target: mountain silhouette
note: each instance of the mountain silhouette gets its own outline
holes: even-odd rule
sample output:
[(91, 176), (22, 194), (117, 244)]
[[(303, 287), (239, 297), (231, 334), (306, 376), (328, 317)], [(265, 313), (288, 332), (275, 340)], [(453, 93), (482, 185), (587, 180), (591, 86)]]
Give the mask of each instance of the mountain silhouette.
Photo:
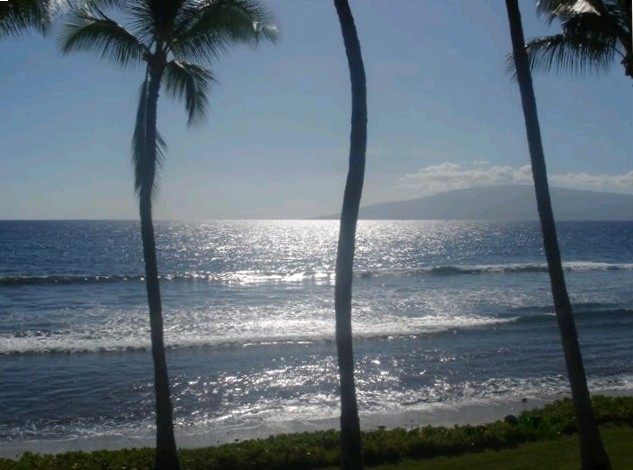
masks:
[[(469, 219), (522, 221), (538, 219), (535, 195), (533, 185), (509, 185), (505, 186), (491, 186), (454, 190), (418, 199), (377, 204), (360, 208), (360, 219), (388, 219), (423, 220), (428, 219), (465, 220)], [(555, 220), (633, 220), (633, 195), (560, 188), (550, 188)], [(321, 219), (338, 218), (338, 215), (321, 217)]]

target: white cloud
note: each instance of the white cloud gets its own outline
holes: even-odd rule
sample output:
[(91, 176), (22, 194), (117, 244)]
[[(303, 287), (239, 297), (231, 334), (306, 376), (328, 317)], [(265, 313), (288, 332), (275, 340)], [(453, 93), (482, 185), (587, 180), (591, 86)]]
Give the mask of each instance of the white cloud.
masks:
[(553, 175), (551, 178), (552, 182), (558, 185), (582, 189), (599, 189), (617, 192), (624, 192), (629, 193), (633, 192), (633, 170), (621, 175), (592, 175), (584, 173), (571, 173), (563, 175)]
[[(506, 166), (496, 166), (484, 161), (478, 161), (467, 167), (457, 164), (446, 162), (441, 164), (424, 167), (414, 173), (403, 176), (400, 180), (401, 185), (415, 192), (417, 196), (430, 195), (449, 190), (461, 189), (480, 186), (519, 184), (532, 184), (531, 166), (527, 165), (517, 168)], [(558, 175), (549, 175), (550, 185), (581, 189), (600, 190), (615, 192), (633, 193), (633, 171), (620, 175), (592, 175), (584, 173), (573, 173)]]

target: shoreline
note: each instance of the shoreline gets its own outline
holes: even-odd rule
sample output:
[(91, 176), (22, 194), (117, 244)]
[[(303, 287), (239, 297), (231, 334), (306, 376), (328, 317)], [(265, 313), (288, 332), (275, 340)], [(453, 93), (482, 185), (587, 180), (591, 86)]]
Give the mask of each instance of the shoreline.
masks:
[[(551, 397), (534, 397), (521, 400), (499, 400), (483, 402), (472, 402), (464, 404), (433, 404), (424, 409), (398, 409), (392, 413), (370, 414), (360, 414), (361, 426), (364, 431), (385, 428), (409, 428), (431, 426), (479, 425), (499, 420), (510, 414), (517, 415), (524, 411), (540, 407), (569, 395), (565, 394)], [(306, 421), (272, 421), (250, 428), (225, 426), (195, 430), (184, 430), (176, 428), (176, 439), (179, 448), (192, 448), (207, 447), (246, 440), (265, 438), (273, 435), (320, 431), (339, 428), (338, 417)], [(132, 436), (121, 434), (108, 435), (61, 439), (31, 440), (0, 442), (0, 458), (18, 459), (25, 452), (45, 454), (53, 454), (77, 451), (115, 450), (125, 448), (154, 447), (155, 437)], [(633, 390), (595, 390), (594, 395), (623, 396), (633, 395)]]
[[(568, 394), (545, 397), (531, 397), (520, 400), (498, 400), (483, 402), (471, 402), (464, 404), (432, 404), (426, 409), (397, 410), (392, 413), (370, 414), (361, 414), (360, 419), (363, 431), (379, 429), (410, 428), (429, 426), (440, 427), (452, 427), (458, 425), (479, 425), (501, 420), (508, 415), (518, 415), (522, 412), (536, 408), (570, 396)], [(250, 428), (225, 426), (188, 431), (176, 428), (176, 440), (179, 448), (193, 448), (210, 447), (247, 440), (265, 438), (273, 435), (312, 432), (339, 428), (338, 418), (323, 419), (304, 421), (286, 421), (270, 422)], [(44, 454), (54, 454), (78, 451), (116, 450), (126, 448), (154, 447), (155, 437), (143, 437), (120, 434), (107, 435), (61, 439), (31, 440), (0, 442), (0, 458), (18, 459), (25, 452)], [(620, 396), (633, 396), (633, 389), (592, 390), (592, 395)]]

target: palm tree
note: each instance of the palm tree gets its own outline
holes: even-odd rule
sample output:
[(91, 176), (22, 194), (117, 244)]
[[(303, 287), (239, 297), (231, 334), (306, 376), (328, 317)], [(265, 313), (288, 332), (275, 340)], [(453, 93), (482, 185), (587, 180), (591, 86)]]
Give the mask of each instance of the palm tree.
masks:
[(544, 156), (534, 93), (528, 59), (524, 46), (524, 38), (517, 0), (506, 0), (517, 77), (520, 89), (538, 209), (556, 316), (561, 336), (564, 354), (575, 410), (575, 416), (580, 438), (582, 469), (598, 469), (605, 470), (611, 468), (595, 419), (588, 388), (571, 305), (568, 297), (557, 237), (550, 197)]
[(356, 229), (364, 179), (367, 132), (366, 80), (360, 45), (352, 13), (347, 0), (334, 0), (341, 27), (349, 67), (352, 92), (352, 107), (349, 164), (341, 216), (336, 265), (335, 302), (336, 324), (336, 337), (340, 382), (341, 408), (341, 469), (363, 469), (361, 437), (355, 387), (351, 311), (352, 285)]
[[(86, 4), (71, 11), (63, 32), (62, 49), (64, 54), (72, 52), (95, 52), (121, 66), (145, 63), (145, 76), (140, 88), (140, 94), (132, 143), (133, 162), (135, 169), (135, 189), (138, 194), (154, 367), (155, 381), (157, 437), (156, 448), (156, 468), (179, 469), (174, 435), (172, 409), (163, 338), (163, 321), (152, 216), (152, 196), (154, 192), (157, 173), (164, 155), (165, 144), (157, 130), (157, 105), (161, 86), (164, 81), (166, 93), (185, 102), (189, 125), (205, 115), (208, 102), (207, 94), (209, 85), (213, 78), (210, 71), (201, 64), (213, 60), (229, 49), (232, 43), (255, 43), (261, 38), (274, 40), (276, 29), (269, 26), (270, 13), (255, 0), (89, 0)], [(107, 6), (115, 7), (117, 16), (127, 19), (126, 26), (119, 24), (102, 10)]]
[(58, 2), (51, 0), (12, 0), (0, 2), (0, 38), (11, 36), (19, 36), (29, 29), (34, 28), (43, 33), (47, 31)]
[(540, 0), (537, 5), (538, 14), (545, 15), (550, 23), (555, 19), (561, 21), (562, 33), (529, 40), (525, 45), (531, 69), (559, 70), (566, 69), (576, 72), (608, 69), (617, 58), (624, 67), (625, 74), (633, 79), (632, 0)]

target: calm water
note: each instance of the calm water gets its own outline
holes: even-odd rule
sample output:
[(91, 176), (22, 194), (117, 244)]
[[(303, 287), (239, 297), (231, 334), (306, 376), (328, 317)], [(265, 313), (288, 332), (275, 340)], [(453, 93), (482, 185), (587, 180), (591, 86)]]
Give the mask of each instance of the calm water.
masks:
[[(421, 410), (439, 404), (478, 403), (562, 394), (568, 391), (537, 223), (366, 221), (359, 225), (354, 290), (354, 318), (359, 404), (363, 416)], [(222, 426), (240, 430), (272, 422), (306, 421), (338, 416), (335, 347), (333, 343), (333, 289), (337, 223), (332, 221), (221, 221), (205, 223), (158, 223), (157, 230), (168, 355), (178, 432), (195, 432)], [(152, 370), (140, 239), (136, 222), (4, 222), (0, 227), (0, 442), (117, 434), (133, 436), (151, 435), (153, 427)], [(560, 223), (559, 236), (592, 390), (633, 389), (633, 222)]]

